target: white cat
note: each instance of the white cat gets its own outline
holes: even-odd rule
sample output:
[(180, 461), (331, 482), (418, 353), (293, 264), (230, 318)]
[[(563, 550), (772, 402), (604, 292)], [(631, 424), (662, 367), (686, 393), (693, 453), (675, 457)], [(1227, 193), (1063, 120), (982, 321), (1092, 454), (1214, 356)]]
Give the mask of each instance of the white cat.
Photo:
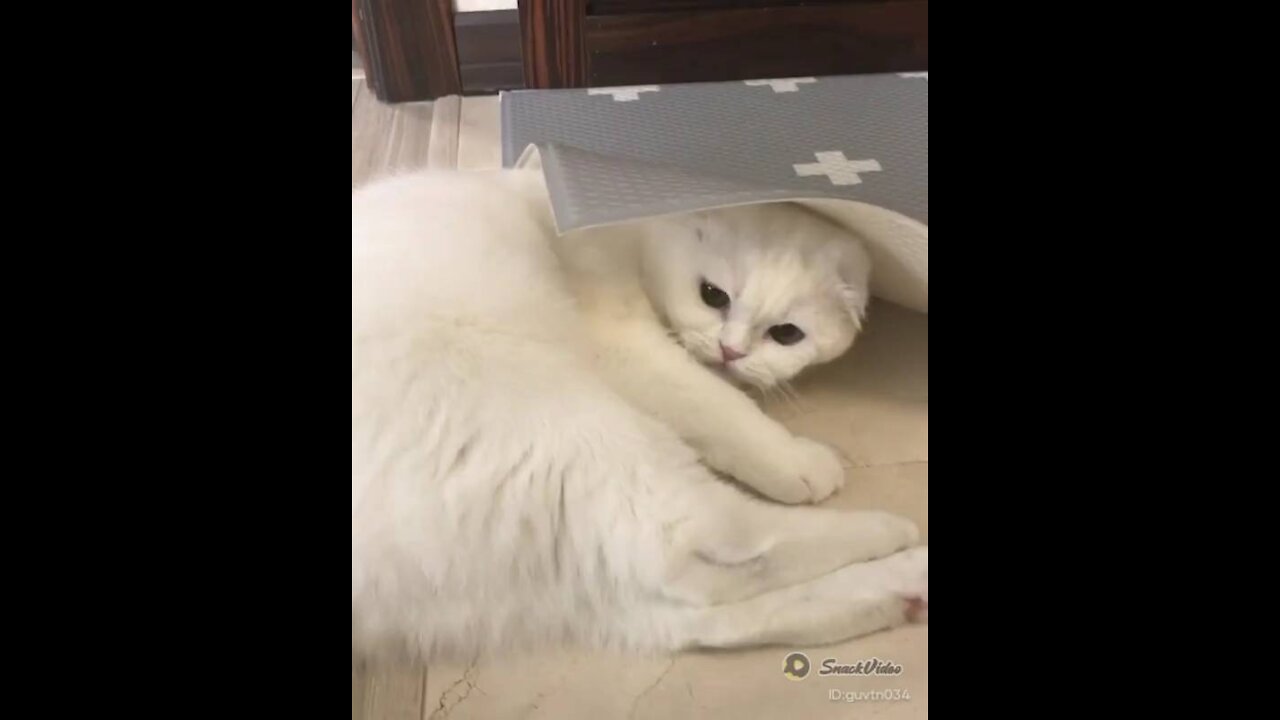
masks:
[(867, 300), (868, 258), (857, 241), (810, 212), (791, 205), (743, 207), (556, 237), (540, 173), (507, 171), (490, 173), (426, 173), (396, 178), (355, 191), (352, 203), (352, 656), (406, 650), (421, 657), (464, 656), (500, 649), (567, 643), (640, 651), (831, 642), (916, 620), (927, 605), (927, 553), (912, 522), (886, 513), (788, 507), (753, 496), (707, 469), (716, 468), (781, 504), (819, 502), (843, 484), (842, 465), (830, 448), (790, 434), (728, 380), (767, 388), (846, 351), (857, 334)]

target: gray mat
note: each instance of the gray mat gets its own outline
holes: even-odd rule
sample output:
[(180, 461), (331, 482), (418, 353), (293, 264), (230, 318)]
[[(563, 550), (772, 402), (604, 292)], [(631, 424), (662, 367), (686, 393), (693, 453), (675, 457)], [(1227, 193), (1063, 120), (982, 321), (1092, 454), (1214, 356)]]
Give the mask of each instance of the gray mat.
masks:
[(851, 214), (833, 203), (820, 203), (873, 243), (873, 258), (885, 265), (878, 295), (927, 312), (928, 126), (928, 73), (808, 78), (614, 88), (515, 91), (502, 94), (503, 165), (529, 164), (533, 145), (546, 176), (559, 231), (721, 206), (772, 201), (840, 199), (861, 207)]

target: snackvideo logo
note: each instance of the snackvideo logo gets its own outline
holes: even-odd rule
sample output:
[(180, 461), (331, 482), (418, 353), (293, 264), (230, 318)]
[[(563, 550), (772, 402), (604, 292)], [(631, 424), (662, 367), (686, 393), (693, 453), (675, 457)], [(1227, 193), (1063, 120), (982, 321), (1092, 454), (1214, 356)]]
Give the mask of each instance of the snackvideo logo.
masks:
[[(823, 661), (817, 675), (823, 676), (899, 676), (904, 671), (901, 665), (875, 658), (866, 659), (853, 664), (841, 664), (836, 658), (828, 658)], [(783, 673), (789, 680), (798, 681), (805, 679), (811, 673), (811, 664), (809, 659), (804, 653), (797, 652), (787, 655), (784, 661)]]
[(803, 680), (809, 674), (811, 666), (809, 659), (804, 653), (795, 652), (789, 655), (785, 658), (783, 671), (785, 676), (789, 679), (795, 681)]

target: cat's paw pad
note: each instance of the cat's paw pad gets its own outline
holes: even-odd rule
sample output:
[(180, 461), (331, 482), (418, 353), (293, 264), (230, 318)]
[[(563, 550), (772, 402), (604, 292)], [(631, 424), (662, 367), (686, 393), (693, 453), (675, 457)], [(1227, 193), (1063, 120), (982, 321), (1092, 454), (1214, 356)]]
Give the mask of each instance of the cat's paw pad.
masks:
[(894, 555), (887, 559), (890, 589), (903, 600), (905, 618), (912, 623), (927, 623), (928, 617), (928, 547), (917, 547)]
[(903, 599), (905, 603), (905, 617), (909, 623), (922, 624), (927, 624), (928, 616), (928, 601), (922, 597), (916, 596), (905, 596)]
[(827, 498), (843, 487), (845, 480), (844, 467), (838, 455), (829, 446), (798, 436), (795, 440), (794, 461), (794, 469), (797, 478), (808, 490), (807, 497), (803, 501), (817, 503)]

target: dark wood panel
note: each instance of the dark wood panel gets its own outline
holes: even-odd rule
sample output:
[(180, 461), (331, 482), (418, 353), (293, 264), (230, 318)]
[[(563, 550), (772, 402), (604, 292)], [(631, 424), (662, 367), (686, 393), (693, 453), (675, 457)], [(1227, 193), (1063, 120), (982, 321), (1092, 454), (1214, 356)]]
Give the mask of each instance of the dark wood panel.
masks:
[(359, 21), (365, 40), (365, 50), (362, 54), (368, 80), (380, 100), (387, 102), (402, 102), (433, 99), (444, 95), (460, 93), (461, 87), (453, 29), (452, 0), (356, 0)]
[(460, 69), (464, 95), (489, 94), (504, 90), (520, 89), (524, 87), (523, 65), (519, 62), (513, 63), (481, 64), (463, 65)]
[(583, 27), (586, 0), (519, 0), (525, 82), (527, 87), (544, 88), (585, 87), (587, 78), (586, 57)]
[(480, 94), (524, 87), (524, 75), (521, 48), (521, 33), (518, 10), (458, 13), (455, 18), (455, 32), (463, 94)]
[(522, 62), (519, 13), (515, 10), (460, 13), (455, 18), (455, 33), (460, 65)]
[(590, 84), (594, 86), (729, 80), (774, 77), (915, 71), (928, 69), (928, 0), (891, 0), (805, 7), (756, 8), (714, 11), (590, 16), (585, 19)]
[(367, 69), (370, 65), (365, 42), (365, 31), (360, 16), (359, 0), (352, 0), (352, 26), (353, 48), (360, 57), (362, 68), (366, 68), (365, 79), (366, 86), (373, 88), (372, 75)]

